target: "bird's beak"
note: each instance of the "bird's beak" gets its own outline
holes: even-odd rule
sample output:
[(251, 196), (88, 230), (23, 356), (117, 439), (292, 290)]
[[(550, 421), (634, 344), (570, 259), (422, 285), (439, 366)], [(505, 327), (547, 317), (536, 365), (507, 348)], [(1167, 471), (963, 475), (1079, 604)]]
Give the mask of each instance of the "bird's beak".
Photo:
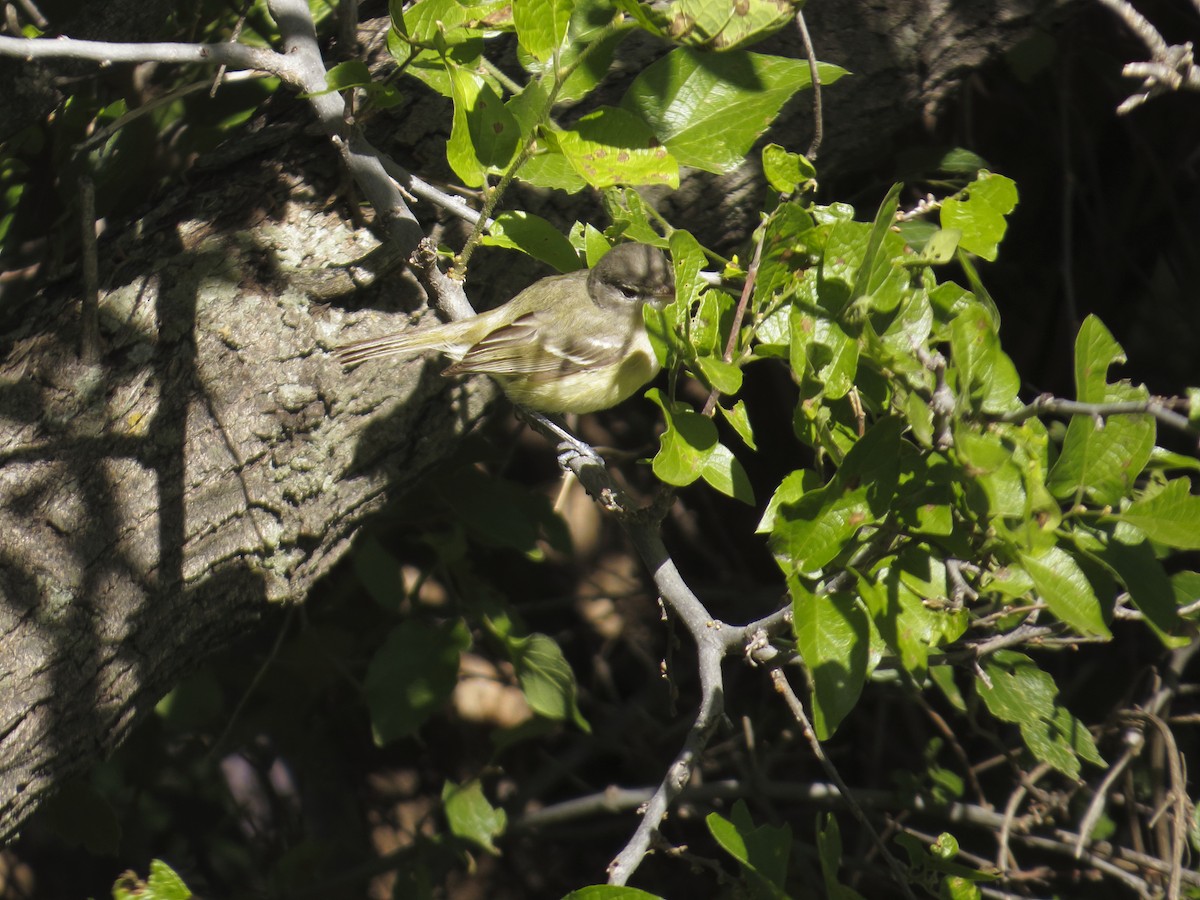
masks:
[(675, 299), (675, 286), (673, 283), (661, 287), (655, 290), (650, 296), (648, 303), (656, 309), (660, 310)]

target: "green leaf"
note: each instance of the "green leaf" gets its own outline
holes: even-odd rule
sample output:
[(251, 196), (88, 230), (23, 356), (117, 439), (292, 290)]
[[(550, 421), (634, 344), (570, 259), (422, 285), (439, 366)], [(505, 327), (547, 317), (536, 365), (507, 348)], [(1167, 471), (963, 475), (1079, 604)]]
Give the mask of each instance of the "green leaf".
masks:
[(964, 473), (944, 455), (919, 452), (908, 443), (901, 446), (901, 464), (899, 485), (893, 511), (896, 520), (902, 529), (915, 533), (947, 537), (954, 533), (952, 507)]
[(747, 474), (741, 464), (725, 445), (719, 443), (712, 448), (706, 459), (701, 475), (708, 484), (722, 493), (749, 505), (754, 505), (754, 493)]
[(573, 891), (564, 897), (563, 900), (665, 900), (661, 896), (652, 894), (639, 889), (622, 886), (608, 885), (592, 885)]
[(741, 389), (742, 381), (742, 371), (739, 367), (720, 358), (709, 356), (699, 356), (696, 361), (707, 382), (721, 394), (734, 395)]
[(540, 633), (520, 638), (509, 637), (505, 642), (522, 690), (531, 708), (539, 715), (558, 721), (572, 720), (584, 733), (590, 733), (590, 726), (578, 708), (576, 683), (573, 672), (555, 641), (548, 636)]
[(389, 552), (384, 547), (371, 533), (354, 542), (354, 550), (350, 558), (354, 567), (354, 573), (371, 598), (386, 610), (398, 610), (403, 599), (404, 589), (400, 579), (400, 561)]
[(493, 855), (500, 855), (493, 842), (494, 838), (504, 834), (508, 822), (504, 810), (493, 807), (487, 799), (478, 780), (473, 780), (462, 785), (457, 785), (450, 781), (444, 783), (441, 796), (443, 806), (451, 831), (455, 836), (473, 843)]
[[(557, 97), (558, 103), (568, 103), (583, 99), (602, 82), (610, 70), (616, 49), (629, 33), (630, 29), (622, 27), (613, 29), (594, 42), (589, 39), (586, 43), (569, 36), (560, 58), (560, 65), (564, 68), (576, 63), (580, 55), (586, 50), (588, 56), (577, 64), (560, 87)], [(613, 7), (603, 3), (594, 3), (593, 7), (606, 9), (610, 15), (614, 13)], [(577, 7), (577, 15), (582, 7)]]
[(605, 208), (614, 223), (605, 232), (610, 239), (622, 236), (629, 240), (638, 241), (661, 247), (663, 240), (651, 222), (651, 213), (641, 196), (634, 188), (614, 188), (604, 191), (603, 197)]
[(1080, 402), (1097, 403), (1107, 400), (1107, 372), (1113, 366), (1127, 361), (1122, 349), (1097, 316), (1089, 315), (1081, 325), (1075, 344), (1074, 369), (1077, 397)]
[[(936, 608), (939, 600), (944, 607), (947, 594), (944, 567), (930, 557), (927, 551), (910, 546), (903, 557), (889, 567), (880, 582), (877, 575), (857, 575), (859, 593), (867, 604), (877, 630), (891, 652), (899, 658), (903, 667), (919, 681), (924, 681), (929, 653), (962, 635), (967, 623), (965, 613)], [(924, 566), (924, 576), (937, 584), (920, 583), (914, 587), (912, 573)]]
[(857, 703), (868, 674), (870, 639), (869, 617), (855, 595), (847, 591), (815, 596), (795, 575), (787, 578), (793, 604), (793, 625), (797, 640), (797, 648), (810, 676), (812, 687), (813, 725), (818, 739), (827, 740)]
[(1157, 446), (1152, 449), (1151, 456), (1148, 466), (1156, 471), (1173, 471), (1184, 470), (1200, 472), (1200, 461), (1193, 457), (1172, 451)]
[(574, 129), (545, 131), (544, 136), (566, 159), (581, 178), (593, 187), (604, 188), (620, 185), (666, 185), (676, 189), (679, 184), (679, 162), (666, 147), (661, 146), (652, 132), (642, 120), (626, 110), (612, 107), (602, 107), (578, 120)]
[(980, 888), (970, 880), (962, 876), (948, 876), (943, 880), (942, 891), (942, 896), (949, 900), (978, 900), (983, 896)]
[[(872, 524), (888, 513), (895, 495), (899, 475), (902, 420), (890, 416), (879, 421), (850, 449), (837, 473), (825, 487), (807, 491), (796, 502), (781, 502), (776, 505), (770, 542), (776, 560), (785, 572), (796, 571), (813, 572), (828, 564), (863, 526)], [(803, 483), (789, 479), (784, 483), (793, 491)]]
[(745, 470), (729, 449), (719, 442), (716, 426), (711, 419), (696, 412), (684, 403), (669, 403), (657, 388), (647, 391), (646, 396), (662, 408), (666, 422), (666, 430), (660, 438), (660, 448), (652, 463), (653, 471), (658, 478), (668, 484), (685, 486), (700, 478), (721, 492), (749, 504), (753, 504), (753, 491)]
[(835, 400), (845, 396), (853, 386), (859, 360), (859, 349), (857, 340), (846, 333), (840, 324), (829, 318), (811, 315), (794, 305), (791, 310), (790, 330), (791, 340), (789, 355), (794, 373), (799, 377), (809, 372), (823, 385), (826, 399)]
[(777, 511), (781, 504), (795, 504), (807, 493), (824, 487), (817, 472), (807, 469), (793, 471), (787, 475), (773, 494), (756, 529), (756, 533), (769, 533), (774, 527)]
[(503, 170), (512, 162), (517, 150), (520, 128), (515, 118), (492, 87), (483, 77), (458, 65), (451, 65), (449, 70), (454, 108), (451, 136), (447, 144), (447, 159), (454, 171), (467, 186), (476, 187), (483, 186), (485, 174), (491, 170)]
[(705, 263), (705, 257), (702, 247), (691, 233), (681, 228), (672, 232), (669, 243), (676, 284), (676, 295), (684, 310), (690, 310), (706, 289), (706, 282), (699, 277)]
[(1057, 688), (1051, 676), (1041, 671), (1030, 657), (1013, 651), (1000, 651), (983, 661), (982, 666), (991, 682), (990, 688), (982, 679), (977, 679), (977, 689), (991, 713), (1001, 720), (1018, 724), (1024, 741), (1036, 758), (1073, 778), (1079, 777), (1081, 758), (1100, 766), (1105, 765), (1088, 730), (1059, 702)]
[(1178, 614), (1171, 581), (1143, 533), (1128, 523), (1120, 522), (1102, 546), (1092, 552), (1103, 564), (1107, 565), (1129, 593), (1133, 602), (1144, 615), (1160, 638), (1169, 647), (1185, 645), (1191, 639), (1185, 635), (1170, 635), (1183, 623)]
[(787, 900), (782, 889), (786, 880), (789, 854), (792, 842), (792, 832), (789, 826), (776, 827), (768, 825), (755, 826), (744, 800), (738, 798), (731, 811), (732, 819), (728, 819), (715, 812), (708, 815), (705, 820), (709, 831), (723, 849), (736, 859), (744, 871), (756, 876), (756, 887), (766, 888), (766, 896)]
[(376, 743), (382, 745), (413, 733), (448, 700), (456, 684), (460, 654), (470, 646), (470, 636), (465, 625), (457, 620), (437, 625), (412, 620), (401, 623), (392, 630), (369, 664), (364, 687)]
[(589, 268), (597, 264), (611, 249), (610, 243), (599, 230), (590, 224), (584, 227), (583, 238), (583, 243), (585, 250), (585, 257)]
[(804, 156), (788, 151), (779, 145), (772, 143), (763, 148), (762, 155), (763, 174), (773, 189), (783, 194), (792, 194), (802, 185), (815, 181), (816, 171), (812, 163)]
[(903, 185), (895, 182), (881, 203), (873, 222), (865, 251), (857, 273), (852, 299), (856, 299), (874, 291), (882, 279), (880, 275), (886, 277), (890, 259), (880, 258), (880, 252), (885, 240), (895, 223), (895, 217), (898, 206), (898, 197)]
[(951, 321), (950, 336), (953, 366), (957, 370), (960, 380), (959, 390), (985, 413), (1003, 413), (1016, 407), (1020, 380), (1013, 363), (1001, 349), (991, 317), (982, 305), (975, 302)]
[(559, 548), (569, 547), (569, 539), (563, 531), (561, 518), (555, 513), (549, 499), (511, 481), (487, 475), (472, 466), (461, 466), (447, 471), (436, 482), (439, 494), (476, 539), (491, 546), (508, 547), (536, 559), (542, 551), (540, 540), (546, 537)]
[(678, 1), (664, 6), (666, 31), (681, 43), (708, 49), (727, 51), (756, 42), (788, 24), (794, 15), (793, 5), (786, 0), (687, 0)]
[(1022, 552), (1018, 554), (1020, 564), (1028, 573), (1038, 594), (1056, 617), (1082, 634), (1111, 638), (1100, 604), (1087, 577), (1072, 556), (1059, 547), (1051, 547), (1042, 554), (1036, 555)]
[[(1101, 428), (1092, 416), (1076, 415), (1070, 419), (1061, 452), (1047, 478), (1046, 485), (1054, 496), (1065, 500), (1080, 491), (1098, 505), (1115, 506), (1131, 492), (1135, 482), (1149, 460), (1154, 447), (1157, 426), (1151, 415), (1120, 415), (1107, 417)], [(1106, 402), (1139, 401), (1148, 399), (1149, 393), (1145, 388), (1111, 384), (1106, 390)]]
[(537, 59), (544, 62), (550, 60), (565, 38), (574, 6), (573, 0), (512, 0), (512, 16), (520, 46)]
[(1170, 547), (1187, 550), (1200, 550), (1200, 498), (1190, 494), (1190, 481), (1184, 477), (1171, 481), (1158, 493), (1135, 502), (1114, 517), (1134, 525), (1150, 539)]
[[(1062, 451), (1047, 480), (1047, 486), (1055, 496), (1065, 499), (1081, 491), (1099, 505), (1116, 506), (1129, 492), (1152, 455), (1157, 428), (1152, 415), (1109, 416), (1100, 427), (1092, 416), (1076, 415), (1069, 423)], [(1080, 328), (1075, 347), (1075, 380), (1078, 400), (1089, 403), (1142, 401), (1149, 400), (1149, 392), (1143, 387), (1107, 383), (1107, 372), (1111, 366), (1126, 361), (1121, 348), (1097, 317), (1089, 316)]]
[(697, 353), (715, 358), (722, 356), (731, 324), (735, 302), (729, 294), (715, 289), (705, 289), (699, 296), (699, 303), (695, 305), (694, 312), (687, 326), (688, 338)]
[(521, 211), (511, 211), (498, 214), (483, 240), (484, 244), (520, 249), (529, 255), (550, 265), (560, 272), (570, 272), (581, 268), (582, 264), (577, 253), (566, 236), (547, 220), (533, 214)]
[(983, 512), (990, 517), (1016, 518), (1024, 516), (1027, 506), (1027, 496), (1021, 471), (1015, 460), (1012, 442), (997, 430), (977, 431), (966, 422), (959, 420), (953, 426), (955, 454), (962, 467), (961, 479), (970, 501), (974, 499), (973, 487), (977, 485), (983, 492), (985, 500)]
[(955, 670), (953, 666), (948, 665), (932, 666), (928, 671), (932, 681), (940, 690), (949, 703), (957, 710), (964, 713), (968, 710), (967, 704), (954, 678)]
[(615, 6), (605, 0), (580, 0), (572, 10), (565, 40), (559, 45), (557, 57), (551, 54), (541, 61), (522, 47), (518, 48), (518, 59), (528, 72), (540, 76), (533, 82), (541, 85), (543, 92), (548, 92), (553, 85), (557, 65), (559, 76), (568, 73), (558, 88), (555, 98), (556, 103), (571, 103), (586, 97), (609, 73), (616, 48), (632, 30), (630, 26), (613, 23), (617, 12)]
[(127, 872), (120, 876), (114, 884), (112, 894), (114, 900), (190, 900), (194, 895), (175, 871), (167, 863), (155, 858), (150, 864), (150, 876), (144, 883), (131, 872)]
[(752, 450), (757, 450), (745, 402), (739, 399), (729, 410), (718, 404), (717, 408), (724, 418), (748, 447)]
[(710, 419), (697, 413), (685, 404), (669, 402), (656, 387), (646, 393), (646, 397), (663, 409), (667, 429), (660, 438), (660, 448), (653, 461), (652, 467), (656, 477), (668, 484), (684, 487), (702, 477), (709, 457), (719, 442), (716, 426)]
[[(740, 51), (712, 54), (679, 47), (643, 71), (630, 86), (620, 105), (641, 118), (681, 164), (719, 173), (731, 171), (744, 161), (753, 143), (771, 123), (792, 93), (811, 84), (807, 62)], [(817, 66), (823, 86), (828, 86), (846, 73), (842, 68), (822, 63)]]
[(851, 888), (841, 884), (837, 879), (837, 873), (841, 864), (842, 852), (842, 842), (837, 820), (832, 813), (826, 813), (824, 819), (824, 826), (817, 827), (817, 848), (826, 896), (830, 900), (863, 900), (862, 896)]
[(915, 235), (912, 228), (901, 231), (907, 242), (918, 250), (916, 254), (902, 258), (898, 263), (906, 267), (914, 267), (944, 265), (953, 260), (958, 249), (962, 233), (956, 229), (934, 229), (927, 234)]
[(367, 66), (362, 60), (350, 60), (338, 64), (326, 71), (326, 83), (328, 91), (338, 91), (371, 83), (371, 75)]
[(542, 188), (562, 190), (568, 193), (577, 193), (588, 186), (586, 180), (579, 175), (575, 168), (563, 153), (555, 149), (535, 151), (518, 170), (517, 177), (524, 182)]
[(420, 0), (405, 11), (402, 18), (396, 16), (397, 8), (392, 8), (393, 23), (414, 42), (419, 45), (432, 46), (437, 42), (443, 45), (453, 45), (463, 41), (478, 39), (480, 24), (503, 14), (503, 10), (510, 5), (510, 0), (496, 0), (479, 4), (463, 3), (458, 0)]
[(903, 832), (896, 835), (895, 841), (904, 849), (915, 872), (914, 883), (921, 883), (922, 877), (931, 880), (940, 876), (950, 876), (942, 882), (943, 890), (938, 896), (943, 900), (950, 900), (945, 890), (946, 882), (950, 878), (971, 882), (996, 880), (995, 874), (978, 870), (953, 861), (959, 850), (958, 842), (950, 833), (942, 832), (930, 847), (911, 833)]
[[(1200, 573), (1189, 571), (1175, 572), (1171, 577), (1171, 582), (1176, 604), (1180, 607), (1190, 606), (1200, 600)], [(1198, 614), (1194, 610), (1188, 614), (1188, 620), (1194, 620)]]
[(1017, 202), (1016, 186), (1011, 179), (984, 171), (966, 188), (967, 198), (962, 200), (951, 197), (942, 202), (941, 223), (944, 228), (961, 231), (960, 245), (963, 249), (990, 261), (995, 260), (998, 253), (998, 246), (1006, 230), (1006, 217), (1014, 209)]
[(988, 164), (985, 159), (972, 151), (960, 147), (947, 151), (939, 161), (938, 166), (940, 171), (974, 176), (980, 170), (986, 168)]

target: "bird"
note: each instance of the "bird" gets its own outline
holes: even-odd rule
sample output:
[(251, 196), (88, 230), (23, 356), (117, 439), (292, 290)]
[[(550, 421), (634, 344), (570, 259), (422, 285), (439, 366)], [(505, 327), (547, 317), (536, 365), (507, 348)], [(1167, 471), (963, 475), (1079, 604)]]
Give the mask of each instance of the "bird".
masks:
[(634, 242), (615, 245), (592, 268), (540, 279), (501, 306), (473, 316), (424, 329), (403, 331), (338, 346), (334, 355), (347, 368), (369, 361), (436, 350), (453, 361), (443, 372), (445, 376), (485, 374), (493, 378), (514, 403), (543, 414), (588, 413), (611, 408), (626, 399), (656, 376), (661, 367), (644, 326), (643, 307), (647, 304), (660, 309), (674, 297), (674, 272), (665, 254), (649, 244)]

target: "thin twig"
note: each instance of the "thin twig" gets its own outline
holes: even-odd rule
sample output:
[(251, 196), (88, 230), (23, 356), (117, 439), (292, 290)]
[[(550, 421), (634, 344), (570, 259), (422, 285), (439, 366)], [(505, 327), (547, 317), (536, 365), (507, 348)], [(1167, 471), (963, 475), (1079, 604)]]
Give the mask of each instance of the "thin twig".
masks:
[(79, 178), (80, 217), (83, 288), (79, 354), (84, 364), (93, 365), (100, 363), (101, 349), (99, 326), (99, 284), (96, 229), (95, 187), (90, 171), (84, 171)]
[[(1200, 92), (1200, 68), (1194, 62), (1193, 45), (1190, 41), (1177, 45), (1169, 45), (1158, 30), (1126, 0), (1098, 0), (1115, 12), (1146, 46), (1151, 58), (1144, 62), (1127, 63), (1122, 70), (1123, 76), (1142, 79), (1141, 90), (1131, 95), (1117, 107), (1118, 114), (1126, 114), (1155, 97), (1182, 89)], [(1193, 0), (1193, 4), (1200, 13), (1200, 0)]]
[(1101, 419), (1117, 415), (1150, 415), (1165, 425), (1192, 435), (1200, 435), (1199, 431), (1192, 426), (1186, 415), (1176, 412), (1175, 408), (1188, 409), (1188, 400), (1180, 398), (1151, 397), (1142, 401), (1125, 401), (1090, 403), (1064, 399), (1048, 394), (1042, 394), (1020, 409), (1007, 413), (990, 417), (994, 422), (1019, 423), (1040, 415), (1084, 415)]
[(16, 0), (17, 3), (27, 15), (32, 23), (40, 30), (44, 31), (49, 27), (49, 23), (38, 7), (30, 0)]
[(821, 82), (814, 48), (802, 10), (797, 8), (796, 22), (804, 46), (809, 67), (813, 93), (813, 136), (806, 155), (810, 161), (816, 161), (823, 138), (823, 107)]
[[(723, 357), (724, 361), (728, 363), (732, 361), (743, 319), (753, 293), (767, 229), (764, 224), (760, 231), (746, 278), (732, 322)], [(710, 416), (716, 404), (719, 392), (714, 388), (709, 394), (702, 411), (703, 415)]]
[(910, 900), (917, 900), (909, 884), (909, 875), (901, 864), (890, 852), (877, 831), (825, 752), (816, 735), (799, 698), (795, 693), (782, 670), (776, 667), (770, 675), (778, 693), (782, 696), (793, 716), (800, 725), (814, 755), (832, 782), (836, 785), (855, 819), (866, 830), (902, 892)]

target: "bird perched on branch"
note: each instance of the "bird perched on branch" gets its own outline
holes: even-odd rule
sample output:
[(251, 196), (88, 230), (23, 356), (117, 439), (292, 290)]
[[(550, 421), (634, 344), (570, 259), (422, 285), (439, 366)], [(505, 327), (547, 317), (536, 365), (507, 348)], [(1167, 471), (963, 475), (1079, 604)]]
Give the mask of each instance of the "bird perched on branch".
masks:
[(443, 375), (486, 374), (495, 379), (513, 402), (543, 413), (587, 413), (609, 408), (629, 397), (658, 373), (660, 366), (646, 332), (642, 310), (646, 303), (659, 309), (674, 297), (674, 278), (670, 263), (660, 250), (643, 243), (625, 243), (613, 248), (592, 268), (538, 280), (502, 306), (468, 318), (418, 330), (405, 331), (343, 345), (334, 352), (343, 365), (354, 366), (370, 360), (436, 350), (454, 360)]

